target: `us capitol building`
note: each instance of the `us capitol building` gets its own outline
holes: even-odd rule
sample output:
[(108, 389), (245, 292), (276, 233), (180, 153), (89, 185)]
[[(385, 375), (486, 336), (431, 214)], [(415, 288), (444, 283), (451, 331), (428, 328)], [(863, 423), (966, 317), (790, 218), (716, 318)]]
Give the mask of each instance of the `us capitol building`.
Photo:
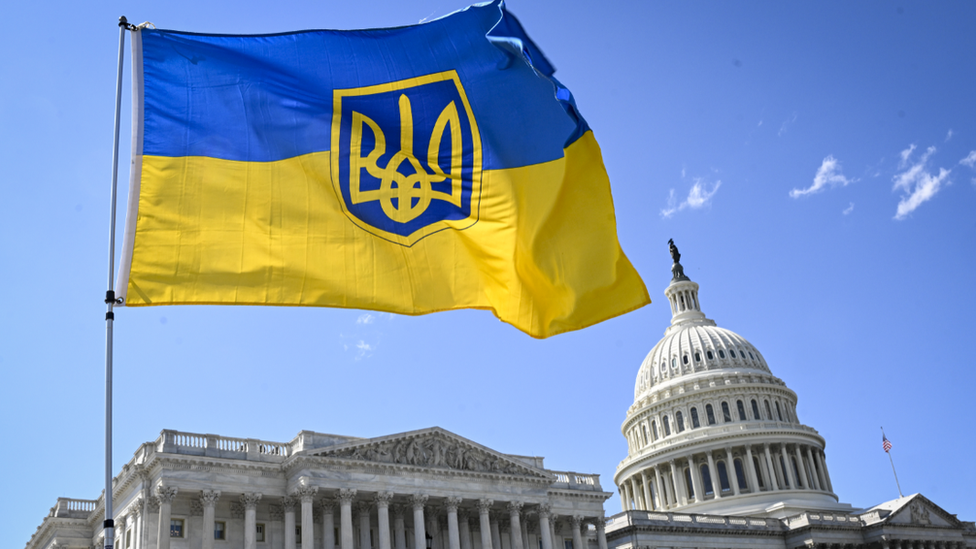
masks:
[[(437, 427), (368, 439), (303, 431), (288, 443), (164, 430), (156, 440), (142, 444), (113, 481), (116, 549), (726, 549), (730, 548), (921, 549), (976, 549), (976, 524), (961, 521), (918, 493), (862, 510), (840, 502), (830, 479), (823, 436), (796, 416), (797, 395), (772, 373), (762, 354), (745, 339), (705, 317), (698, 300), (699, 285), (685, 277), (677, 248), (671, 244), (673, 278), (665, 291), (673, 313), (672, 323), (638, 369), (634, 399), (622, 427), (629, 453), (617, 467), (614, 482), (624, 510), (607, 518), (602, 504), (613, 494), (602, 490), (599, 475), (547, 470), (541, 457), (504, 454)], [(86, 549), (103, 547), (104, 498), (94, 500), (58, 498), (25, 549)]]

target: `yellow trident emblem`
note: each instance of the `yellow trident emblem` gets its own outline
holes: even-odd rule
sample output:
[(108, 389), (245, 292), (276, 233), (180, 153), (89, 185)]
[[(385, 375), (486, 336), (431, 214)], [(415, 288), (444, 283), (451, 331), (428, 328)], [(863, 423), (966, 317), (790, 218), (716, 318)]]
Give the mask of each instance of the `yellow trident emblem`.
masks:
[[(414, 154), (413, 138), (414, 128), (410, 99), (404, 93), (399, 96), (400, 136), (400, 148), (385, 166), (379, 166), (379, 160), (386, 151), (386, 138), (381, 128), (374, 120), (359, 112), (352, 111), (351, 126), (349, 185), (352, 204), (358, 204), (371, 201), (379, 201), (385, 215), (395, 222), (406, 223), (423, 214), (434, 199), (446, 201), (460, 208), (462, 193), (462, 132), (457, 105), (452, 100), (440, 113), (433, 128), (427, 150), (427, 164), (433, 174), (428, 173)], [(450, 125), (451, 153), (450, 173), (444, 173), (439, 162), (439, 153), (444, 134)], [(380, 189), (362, 190), (360, 186), (360, 175), (363, 168), (373, 177), (380, 180)], [(363, 156), (362, 143), (364, 123), (372, 131), (375, 141), (373, 149)], [(432, 184), (441, 182), (450, 178), (452, 191), (446, 193), (432, 188)], [(400, 168), (406, 161), (414, 173), (408, 175), (401, 173)]]

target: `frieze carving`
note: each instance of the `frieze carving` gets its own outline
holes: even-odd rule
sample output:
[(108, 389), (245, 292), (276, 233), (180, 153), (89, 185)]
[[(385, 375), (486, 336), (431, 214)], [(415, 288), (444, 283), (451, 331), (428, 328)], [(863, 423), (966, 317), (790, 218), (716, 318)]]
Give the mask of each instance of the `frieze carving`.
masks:
[(239, 519), (243, 519), (245, 514), (245, 510), (244, 505), (239, 502), (233, 502), (231, 505), (231, 514), (232, 518)]
[(913, 502), (910, 506), (911, 518), (911, 522), (915, 524), (931, 524), (930, 514), (927, 508), (917, 502)]
[(221, 493), (220, 491), (208, 490), (202, 490), (199, 500), (203, 507), (214, 507), (216, 503), (220, 497)]
[(481, 472), (516, 474), (520, 472), (519, 467), (498, 457), (435, 433), (428, 436), (394, 440), (318, 454), (325, 456), (362, 461), (432, 467)]

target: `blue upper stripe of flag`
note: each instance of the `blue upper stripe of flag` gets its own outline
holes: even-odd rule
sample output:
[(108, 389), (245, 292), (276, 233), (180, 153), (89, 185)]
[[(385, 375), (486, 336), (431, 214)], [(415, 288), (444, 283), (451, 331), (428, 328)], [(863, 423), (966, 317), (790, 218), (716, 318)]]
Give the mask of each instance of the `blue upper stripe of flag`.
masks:
[(208, 35), (149, 29), (142, 30), (144, 83), (144, 154), (173, 157), (200, 156), (231, 160), (266, 162), (329, 150), (334, 90), (374, 85), (450, 70), (457, 70), (482, 135), (484, 169), (502, 169), (536, 164), (563, 157), (563, 147), (580, 136), (587, 127), (566, 89), (551, 77), (553, 68), (499, 0), (490, 4), (475, 6), (424, 24), (399, 28), (356, 31), (307, 31), (285, 34), (246, 36)]

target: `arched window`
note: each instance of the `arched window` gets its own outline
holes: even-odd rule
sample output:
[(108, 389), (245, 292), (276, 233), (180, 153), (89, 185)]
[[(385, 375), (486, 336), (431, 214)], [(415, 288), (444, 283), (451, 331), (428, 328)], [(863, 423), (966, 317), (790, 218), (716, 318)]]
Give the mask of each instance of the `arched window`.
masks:
[(685, 485), (686, 483), (688, 497), (691, 498), (695, 497), (693, 484), (691, 477), (691, 472), (690, 468), (684, 468), (685, 476)]
[(656, 441), (658, 438), (658, 431), (656, 423), (656, 421), (652, 421), (651, 423), (653, 440)]
[(730, 356), (731, 358), (735, 358), (736, 357), (735, 352), (734, 350), (730, 349)]
[(723, 461), (719, 461), (716, 466), (717, 466), (719, 476), (720, 484), (720, 488), (723, 492), (731, 490), (731, 487), (725, 462)]
[(747, 485), (746, 478), (743, 466), (741, 459), (736, 458), (734, 461), (734, 468), (739, 489), (743, 490), (747, 489)]
[(764, 401), (766, 411), (766, 415), (769, 420), (773, 420), (773, 417), (768, 399)]
[(669, 423), (668, 416), (666, 416), (666, 415), (662, 417), (662, 422), (664, 430), (664, 436), (669, 436), (671, 435), (671, 431)]
[(746, 421), (747, 418), (743, 402), (739, 399), (737, 402), (737, 409), (740, 422), (741, 421)]
[(677, 362), (676, 358), (672, 358), (671, 364), (672, 368), (677, 368)]
[(776, 401), (775, 404), (778, 420), (782, 422), (783, 418), (781, 412), (780, 405), (778, 401)]
[(765, 485), (763, 477), (763, 471), (760, 465), (759, 461), (757, 457), (753, 457), (753, 463), (756, 473), (759, 486), (760, 489), (765, 488)]
[(703, 490), (706, 496), (714, 493), (711, 480), (710, 472), (708, 468), (707, 464), (702, 464), (700, 468), (701, 475), (703, 482)]
[(708, 425), (713, 425), (716, 423), (713, 411), (713, 408), (711, 404), (706, 404), (706, 413)]
[(695, 360), (696, 362), (700, 362), (701, 361), (701, 357), (700, 353), (696, 351), (694, 354)]
[(642, 423), (641, 427), (643, 435), (644, 443), (646, 446), (648, 442), (648, 439), (646, 425)]
[(725, 423), (733, 421), (728, 403), (723, 401), (722, 404), (723, 419)]
[(750, 350), (749, 353), (750, 359), (755, 360), (755, 358), (752, 352)]
[(687, 355), (683, 355), (683, 364), (688, 364), (689, 360)]
[(720, 358), (724, 359), (725, 358), (725, 354), (723, 349), (722, 351), (721, 348), (718, 352)]
[(714, 358), (711, 350), (708, 350), (706, 354), (708, 359), (711, 360)]
[(761, 418), (757, 402), (754, 398), (751, 401), (751, 405), (754, 419), (757, 420), (761, 420)]
[(692, 407), (690, 411), (692, 420), (692, 428), (699, 428), (700, 424), (698, 412), (696, 407)]
[(684, 428), (684, 424), (683, 415), (681, 411), (677, 411), (675, 416), (676, 420), (676, 429), (678, 433), (683, 432)]

